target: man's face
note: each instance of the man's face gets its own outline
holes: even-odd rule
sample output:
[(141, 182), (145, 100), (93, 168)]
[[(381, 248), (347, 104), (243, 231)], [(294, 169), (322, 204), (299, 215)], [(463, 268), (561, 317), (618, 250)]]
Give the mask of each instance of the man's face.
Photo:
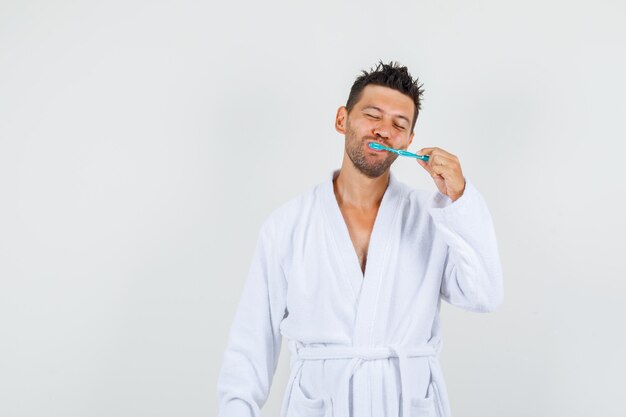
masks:
[(369, 85), (364, 88), (360, 99), (349, 114), (344, 106), (340, 107), (337, 114), (336, 125), (337, 131), (345, 134), (345, 152), (357, 169), (370, 178), (377, 178), (388, 170), (397, 157), (394, 153), (383, 151), (377, 151), (369, 148), (368, 143), (373, 141), (397, 149), (406, 149), (413, 139), (413, 133), (410, 132), (414, 110), (414, 104), (411, 98), (391, 88), (375, 85)]

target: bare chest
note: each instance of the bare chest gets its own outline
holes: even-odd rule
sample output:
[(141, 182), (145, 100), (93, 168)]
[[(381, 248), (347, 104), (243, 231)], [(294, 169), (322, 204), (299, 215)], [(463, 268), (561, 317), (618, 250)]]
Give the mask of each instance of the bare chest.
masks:
[(360, 264), (362, 272), (364, 273), (366, 267), (369, 243), (376, 216), (378, 210), (362, 211), (343, 207), (340, 207), (341, 211), (349, 233), (352, 243)]

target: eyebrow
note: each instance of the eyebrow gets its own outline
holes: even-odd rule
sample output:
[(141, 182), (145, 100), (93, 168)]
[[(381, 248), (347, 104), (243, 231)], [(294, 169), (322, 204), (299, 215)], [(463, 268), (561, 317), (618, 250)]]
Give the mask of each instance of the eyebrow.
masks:
[[(378, 107), (377, 107), (373, 105), (369, 105), (365, 107), (364, 106), (363, 110), (368, 109), (373, 109), (379, 111), (379, 112), (384, 113), (384, 111)], [(402, 115), (398, 114), (397, 114), (393, 116), (406, 120), (410, 125), (410, 120), (406, 117)]]

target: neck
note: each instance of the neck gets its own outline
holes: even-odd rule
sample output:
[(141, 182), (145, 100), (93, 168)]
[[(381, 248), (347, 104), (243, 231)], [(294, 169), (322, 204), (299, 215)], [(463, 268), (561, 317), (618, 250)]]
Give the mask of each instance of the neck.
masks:
[(339, 173), (333, 181), (334, 192), (339, 204), (343, 206), (349, 206), (361, 209), (367, 209), (378, 208), (389, 183), (390, 174), (388, 170), (378, 178), (370, 178), (357, 169), (347, 155), (344, 153), (343, 163)]

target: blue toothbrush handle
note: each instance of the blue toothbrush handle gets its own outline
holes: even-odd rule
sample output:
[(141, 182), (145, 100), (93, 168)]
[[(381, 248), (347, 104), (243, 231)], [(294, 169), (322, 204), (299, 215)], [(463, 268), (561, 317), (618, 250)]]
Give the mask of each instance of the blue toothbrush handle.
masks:
[(429, 161), (429, 155), (420, 155), (400, 149), (396, 149), (388, 147), (378, 143), (370, 142), (368, 146), (373, 149), (382, 150), (386, 150), (390, 152), (396, 153), (398, 155), (420, 159), (424, 161)]
[(429, 156), (427, 155), (418, 155), (414, 153), (402, 150), (396, 150), (396, 153), (403, 156), (417, 158), (415, 159), (420, 159), (424, 161), (428, 161), (429, 160)]

